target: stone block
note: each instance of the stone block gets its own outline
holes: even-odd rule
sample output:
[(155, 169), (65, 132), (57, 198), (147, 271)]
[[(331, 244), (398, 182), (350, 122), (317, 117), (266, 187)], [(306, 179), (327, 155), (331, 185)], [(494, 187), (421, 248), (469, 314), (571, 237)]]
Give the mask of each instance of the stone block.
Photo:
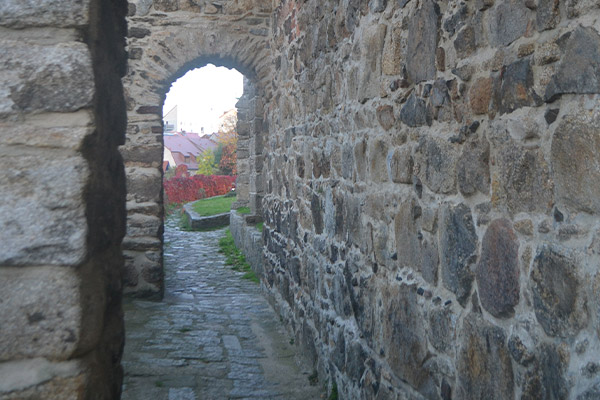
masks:
[(426, 186), (433, 192), (443, 194), (451, 194), (456, 192), (457, 161), (458, 157), (457, 151), (454, 145), (443, 139), (435, 137), (422, 136), (415, 151), (415, 168), (418, 172), (417, 175)]
[(83, 373), (85, 369), (80, 361), (51, 362), (43, 358), (32, 358), (22, 360), (0, 363), (0, 376), (4, 377), (0, 383), (0, 396), (7, 399), (31, 399), (35, 398), (54, 399), (75, 399), (78, 393), (83, 393), (85, 382)]
[(390, 30), (388, 32), (383, 50), (382, 61), (382, 72), (386, 75), (399, 75), (402, 70), (402, 35), (403, 29), (399, 26), (395, 26)]
[(14, 28), (37, 27), (47, 26), (56, 27), (76, 27), (88, 24), (89, 6), (90, 0), (3, 0), (0, 4), (0, 26), (6, 26)]
[(600, 112), (596, 111), (596, 116), (592, 117), (583, 111), (578, 114), (573, 114), (565, 116), (557, 127), (552, 141), (551, 152), (557, 199), (573, 210), (597, 214), (600, 213)]
[(553, 182), (550, 176), (550, 170), (542, 152), (538, 149), (527, 149), (516, 145), (505, 131), (497, 137), (494, 144), (498, 152), (495, 156), (497, 169), (493, 172), (492, 181), (492, 201), (495, 207), (506, 207), (511, 214), (516, 214), (520, 212), (536, 212), (545, 213), (549, 211), (552, 206), (554, 197), (553, 192)]
[(60, 265), (76, 265), (82, 262), (86, 254), (87, 221), (85, 214), (84, 189), (88, 178), (88, 164), (79, 154), (66, 150), (35, 149), (17, 146), (4, 147), (0, 145), (0, 168), (3, 172), (0, 176), (0, 205), (0, 263), (6, 265), (26, 265), (37, 264)]
[(513, 371), (510, 356), (506, 346), (506, 335), (502, 328), (494, 326), (472, 313), (463, 322), (463, 326), (459, 336), (461, 340), (457, 366), (458, 380), (458, 387), (456, 391), (456, 398), (467, 399), (478, 399), (501, 400), (514, 398), (514, 382)]
[(127, 201), (148, 202), (157, 202), (161, 200), (162, 184), (162, 176), (161, 171), (157, 168), (126, 167), (127, 187)]
[(179, 1), (181, 0), (154, 0), (154, 8), (158, 11), (162, 11), (166, 12), (177, 11), (179, 8)]
[(426, 125), (431, 126), (433, 117), (431, 109), (422, 98), (416, 96), (414, 92), (413, 92), (408, 99), (400, 111), (400, 121), (409, 126), (410, 127), (417, 127)]
[(537, 30), (541, 32), (545, 30), (554, 29), (560, 21), (560, 17), (559, 0), (539, 0), (537, 6), (536, 16), (536, 20)]
[(0, 40), (0, 68), (4, 71), (0, 78), (0, 85), (3, 89), (3, 94), (0, 98), (0, 116), (13, 113), (32, 112), (68, 112), (91, 106), (94, 93), (94, 80), (89, 50), (85, 44), (73, 42), (54, 45), (38, 45), (6, 40)]
[(543, 343), (538, 349), (534, 363), (534, 367), (529, 370), (524, 376), (522, 400), (534, 400), (539, 399), (543, 400), (564, 399), (568, 399), (568, 385), (564, 375), (568, 365), (568, 355), (552, 344)]
[(377, 118), (382, 128), (387, 131), (393, 127), (395, 123), (395, 119), (393, 107), (389, 105), (385, 105), (377, 108)]
[(388, 144), (383, 139), (379, 138), (371, 141), (370, 140), (368, 152), (370, 176), (371, 180), (378, 183), (387, 182), (388, 178), (387, 163), (386, 161), (388, 152)]
[(77, 270), (66, 267), (1, 267), (0, 272), (0, 314), (2, 318), (0, 341), (0, 361), (15, 359), (43, 357), (59, 360), (68, 359), (77, 350), (83, 335), (81, 323), (82, 319), (82, 297), (80, 292), (81, 282)]
[(73, 113), (47, 113), (28, 115), (25, 117), (22, 123), (16, 124), (9, 120), (0, 120), (0, 145), (22, 145), (49, 148), (64, 148), (74, 150), (80, 148), (84, 139), (93, 133), (93, 114), (87, 110), (83, 110)]
[(414, 162), (411, 153), (411, 148), (405, 145), (404, 147), (396, 148), (388, 152), (387, 159), (387, 167), (390, 180), (395, 183), (411, 184), (413, 175), (413, 166)]
[(421, 388), (428, 378), (428, 373), (423, 364), (428, 356), (425, 323), (425, 317), (417, 302), (417, 294), (414, 286), (390, 284), (382, 288), (382, 297), (383, 303), (381, 313), (383, 317), (381, 324), (383, 338), (382, 347), (385, 351), (387, 360), (393, 372), (399, 377), (407, 382), (415, 389)]
[(498, 219), (491, 222), (483, 238), (481, 255), (476, 274), (480, 300), (483, 307), (494, 316), (498, 318), (506, 318), (514, 315), (514, 309), (518, 304), (520, 295), (519, 274), (519, 244), (510, 222), (506, 219)]
[(552, 101), (562, 94), (569, 93), (576, 93), (580, 94), (589, 93), (600, 93), (600, 36), (597, 31), (590, 27), (585, 28), (578, 26), (575, 30), (562, 36), (558, 42), (561, 50), (564, 54), (555, 74), (552, 77), (550, 82), (546, 88), (544, 96), (544, 101)]
[(469, 100), (471, 108), (474, 114), (487, 114), (492, 96), (492, 78), (479, 78), (473, 84), (469, 92)]
[(490, 41), (493, 46), (507, 46), (525, 34), (529, 20), (530, 12), (525, 5), (523, 1), (513, 0), (497, 2), (497, 5), (488, 11), (488, 30), (490, 33)]
[(364, 46), (362, 50), (362, 59), (360, 73), (360, 80), (358, 92), (359, 100), (362, 103), (369, 99), (377, 97), (380, 91), (380, 82), (382, 70), (381, 66), (382, 52), (384, 45), (387, 26), (383, 24), (378, 24), (368, 28), (364, 34)]
[(531, 288), (535, 313), (538, 321), (549, 336), (566, 338), (574, 336), (587, 325), (588, 321), (586, 298), (582, 290), (578, 273), (579, 264), (574, 256), (551, 245), (541, 245), (534, 260), (531, 276)]
[(470, 266), (474, 262), (478, 245), (478, 240), (470, 209), (464, 204), (453, 205), (447, 204), (442, 209), (440, 214), (439, 241), (441, 260), (442, 282), (447, 289), (455, 293), (460, 304), (464, 306), (470, 294), (473, 278), (473, 273)]
[[(129, 163), (144, 164), (150, 167), (153, 163), (155, 164), (163, 158), (164, 147), (159, 143), (154, 144), (138, 144), (121, 146), (119, 150), (123, 158), (123, 163)], [(160, 132), (162, 133), (162, 128)]]
[(489, 166), (490, 156), (489, 143), (484, 139), (469, 140), (463, 147), (462, 152), (457, 163), (457, 175), (458, 187), (461, 193), (466, 196), (472, 195), (478, 192), (487, 195), (490, 189), (490, 170)]
[(435, 64), (439, 23), (439, 16), (440, 12), (438, 4), (431, 0), (422, 1), (420, 7), (409, 20), (407, 49), (406, 60), (406, 66), (409, 80), (414, 83), (418, 83), (425, 80), (429, 80), (434, 78), (436, 73), (436, 68)]
[(494, 110), (498, 110), (500, 114), (510, 113), (522, 107), (533, 106), (539, 106), (542, 102), (541, 97), (536, 93), (533, 87), (534, 83), (534, 78), (530, 57), (526, 57), (512, 63), (503, 68), (502, 74), (494, 79), (493, 100), (492, 106)]
[(456, 339), (456, 319), (448, 308), (441, 308), (439, 309), (434, 309), (430, 311), (428, 320), (429, 324), (429, 328), (427, 331), (429, 341), (435, 349), (441, 352), (447, 352), (453, 348), (453, 344)]
[(143, 214), (131, 214), (127, 216), (127, 236), (131, 237), (140, 236), (144, 236), (157, 237), (162, 230), (162, 219), (156, 216), (149, 215)]

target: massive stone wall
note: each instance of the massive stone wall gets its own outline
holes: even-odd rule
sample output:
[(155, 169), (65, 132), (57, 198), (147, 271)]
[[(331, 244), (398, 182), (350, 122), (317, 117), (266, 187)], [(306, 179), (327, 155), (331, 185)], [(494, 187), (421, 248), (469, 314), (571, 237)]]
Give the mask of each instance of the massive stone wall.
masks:
[[(0, 1), (0, 91), (0, 164), (0, 377), (0, 398), (118, 398), (121, 380), (120, 357), (122, 345), (121, 272), (128, 292), (159, 297), (162, 290), (161, 102), (169, 84), (187, 70), (210, 62), (239, 69), (248, 79), (241, 114), (243, 199), (265, 220), (263, 285), (294, 333), (296, 341), (329, 385), (335, 382), (342, 398), (477, 399), (594, 399), (600, 397), (600, 272), (599, 170), (600, 158), (600, 7), (596, 0), (476, 0), (468, 2), (417, 0), (262, 1), (254, 0), (135, 0), (44, 0), (36, 2)], [(123, 36), (128, 34), (129, 65), (126, 74)], [(129, 12), (129, 30), (125, 33), (124, 14)]]
[[(255, 199), (262, 194), (261, 187), (251, 180), (250, 172), (260, 167), (260, 151), (250, 154), (249, 150), (256, 142), (255, 138), (262, 136), (262, 114), (255, 118), (256, 97), (264, 97), (272, 91), (272, 68), (268, 38), (270, 21), (271, 2), (262, 0), (223, 1), (176, 0), (134, 0), (129, 3), (128, 36), (129, 70), (124, 82), (128, 116), (127, 138), (125, 145), (121, 147), (127, 175), (127, 235), (123, 243), (125, 262), (125, 293), (142, 297), (161, 298), (163, 289), (162, 252), (162, 155), (163, 149), (162, 106), (165, 95), (174, 81), (191, 69), (202, 67), (209, 63), (236, 69), (246, 76), (245, 93), (240, 104), (244, 110), (240, 123), (240, 167), (243, 172), (238, 182), (238, 190), (241, 194), (240, 204), (257, 204)], [(198, 96), (210, 96), (210, 93), (198, 93)]]
[(126, 2), (117, 0), (37, 1), (3, 0), (0, 4), (0, 262), (0, 399), (107, 399), (119, 397), (122, 377), (120, 363), (123, 341), (121, 302), (121, 274), (123, 267), (120, 244), (125, 231), (125, 178), (118, 145), (124, 142), (126, 119), (121, 81), (126, 66), (125, 39)]
[(269, 132), (264, 142), (266, 195), (263, 204), (265, 256), (268, 261), (262, 283), (277, 301), (299, 344), (329, 382), (336, 382), (341, 398), (416, 399), (600, 399), (600, 303), (599, 299), (600, 177), (600, 6), (597, 1), (521, 0), (493, 1), (374, 0), (308, 1), (279, 1), (273, 13), (274, 94), (264, 107)]

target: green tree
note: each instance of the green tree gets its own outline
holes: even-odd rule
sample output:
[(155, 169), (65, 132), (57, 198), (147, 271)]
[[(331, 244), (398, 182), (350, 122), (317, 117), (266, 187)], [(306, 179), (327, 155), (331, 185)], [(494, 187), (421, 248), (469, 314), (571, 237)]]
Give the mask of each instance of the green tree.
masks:
[(197, 157), (198, 167), (196, 174), (209, 175), (213, 175), (217, 168), (216, 169), (215, 155), (213, 150), (207, 148), (202, 154)]

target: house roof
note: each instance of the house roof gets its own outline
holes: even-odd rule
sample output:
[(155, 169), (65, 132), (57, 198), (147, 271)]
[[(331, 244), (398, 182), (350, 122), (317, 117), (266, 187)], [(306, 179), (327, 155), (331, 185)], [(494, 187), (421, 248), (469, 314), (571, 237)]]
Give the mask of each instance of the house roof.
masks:
[(168, 148), (172, 153), (176, 152), (188, 156), (196, 157), (208, 149), (213, 149), (217, 147), (217, 143), (205, 137), (201, 137), (195, 133), (178, 133), (174, 135), (164, 135), (164, 146)]

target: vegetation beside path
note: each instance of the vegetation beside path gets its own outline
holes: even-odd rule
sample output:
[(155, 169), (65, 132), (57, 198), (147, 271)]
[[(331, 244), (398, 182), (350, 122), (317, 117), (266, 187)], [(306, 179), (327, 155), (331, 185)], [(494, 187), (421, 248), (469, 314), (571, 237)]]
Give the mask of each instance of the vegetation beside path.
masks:
[(231, 265), (233, 270), (237, 271), (244, 272), (242, 278), (250, 280), (256, 283), (259, 283), (259, 279), (251, 268), (250, 264), (246, 261), (245, 257), (236, 246), (232, 235), (229, 229), (227, 229), (224, 237), (219, 240), (220, 253), (224, 254), (226, 258), (226, 264)]
[(216, 196), (208, 198), (195, 201), (192, 206), (193, 210), (201, 216), (209, 216), (221, 214), (226, 213), (230, 211), (232, 203), (236, 201), (236, 196), (229, 196)]

